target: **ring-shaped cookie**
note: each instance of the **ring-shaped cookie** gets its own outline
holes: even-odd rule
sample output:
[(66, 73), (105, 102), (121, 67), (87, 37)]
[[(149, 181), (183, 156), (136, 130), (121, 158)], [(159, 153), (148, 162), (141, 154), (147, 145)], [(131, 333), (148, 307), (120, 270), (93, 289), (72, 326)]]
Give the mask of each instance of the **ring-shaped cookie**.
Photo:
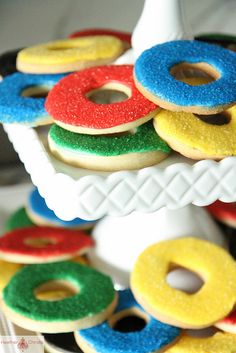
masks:
[(17, 72), (16, 65), (16, 58), (19, 51), (23, 49), (21, 48), (19, 49), (12, 50), (2, 53), (0, 56), (0, 78), (3, 78), (16, 72)]
[[(206, 241), (195, 238), (188, 237), (160, 242), (149, 247), (138, 257), (131, 276), (131, 284), (132, 290), (136, 299), (144, 308), (148, 312), (153, 316), (162, 321), (180, 327), (197, 329), (208, 327), (226, 316), (234, 308), (236, 297), (236, 281), (232, 280), (236, 275), (236, 264), (233, 258), (223, 249), (216, 245)], [(195, 293), (190, 294), (183, 292), (171, 287), (166, 280), (167, 274), (176, 267), (183, 267), (198, 274), (204, 280), (204, 285)]]
[(60, 261), (68, 259), (84, 253), (94, 244), (93, 240), (85, 233), (81, 230), (73, 230), (49, 227), (41, 227), (34, 226), (30, 227), (16, 229), (0, 237), (0, 259), (7, 261), (19, 263), (42, 263), (47, 262)]
[[(161, 110), (154, 118), (154, 126), (157, 133), (174, 150), (191, 159), (209, 159), (220, 160), (226, 157), (236, 155), (236, 104), (219, 115), (200, 116), (186, 112), (173, 112), (165, 110)], [(214, 119), (214, 124), (211, 123), (211, 119)], [(220, 123), (220, 119), (223, 119), (223, 124)]]
[(17, 57), (17, 69), (21, 72), (43, 74), (60, 73), (76, 71), (88, 67), (110, 63), (120, 56), (124, 50), (124, 45), (121, 40), (113, 36), (102, 36), (91, 36), (78, 38), (58, 40), (29, 47), (20, 51)]
[(231, 313), (221, 320), (215, 324), (216, 327), (223, 331), (234, 334), (235, 336), (236, 332), (236, 310), (233, 310)]
[(36, 75), (19, 73), (15, 73), (8, 76), (0, 83), (0, 122), (5, 123), (17, 123), (26, 124), (32, 126), (43, 125), (51, 123), (53, 121), (44, 108), (45, 98), (31, 97), (30, 94), (40, 94), (43, 92), (47, 93), (64, 75)]
[[(117, 298), (112, 282), (110, 278), (89, 267), (77, 263), (67, 262), (59, 262), (55, 263), (26, 266), (13, 277), (3, 292), (3, 299), (1, 303), (1, 308), (8, 318), (13, 322), (24, 328), (35, 331), (49, 333), (70, 332), (79, 329), (88, 328), (101, 323), (109, 317), (116, 306)], [(66, 283), (73, 288), (75, 294), (62, 300), (54, 301), (44, 301), (36, 298), (37, 289), (53, 281), (55, 282)]]
[(225, 203), (218, 200), (217, 201), (210, 205), (206, 207), (209, 212), (215, 219), (224, 224), (230, 226), (228, 227), (236, 228), (236, 204), (234, 203)]
[[(113, 315), (109, 319), (109, 320), (98, 326), (89, 329), (77, 331), (75, 333), (75, 337), (78, 344), (84, 352), (89, 352), (93, 353), (97, 352), (110, 353), (152, 353), (157, 352), (173, 342), (180, 334), (180, 329), (176, 327), (164, 324), (156, 320), (147, 314), (136, 302), (130, 290), (118, 291), (119, 299), (117, 307)], [(142, 318), (146, 321), (146, 325), (141, 330), (141, 326), (138, 330), (132, 331), (132, 328), (128, 327), (128, 331), (125, 333), (125, 327), (120, 331), (113, 328), (116, 322), (132, 315)]]
[(221, 332), (218, 332), (213, 335), (214, 336), (202, 338), (191, 337), (187, 335), (183, 335), (178, 342), (165, 351), (165, 353), (207, 353), (234, 353), (236, 350), (236, 336), (234, 335)]
[(236, 51), (236, 36), (232, 35), (225, 34), (221, 33), (212, 33), (206, 34), (208, 33), (200, 35), (199, 35), (195, 37), (195, 39), (201, 41), (206, 42), (212, 44), (219, 45), (227, 49), (234, 51)]
[(69, 164), (85, 168), (99, 170), (112, 171), (128, 169), (138, 169), (150, 166), (158, 163), (167, 157), (171, 150), (167, 144), (157, 135), (151, 121), (138, 127), (136, 131), (127, 135), (114, 136), (110, 135), (104, 136), (97, 135), (95, 136), (70, 132), (54, 124), (49, 131), (49, 146), (52, 153), (59, 159)]
[(101, 28), (87, 28), (89, 29), (85, 29), (77, 31), (74, 32), (69, 35), (69, 38), (74, 38), (91, 36), (102, 35), (106, 35), (113, 36), (118, 38), (124, 42), (126, 47), (129, 48), (131, 45), (131, 33), (127, 32), (120, 31), (111, 29)]
[[(233, 105), (236, 101), (236, 83), (235, 79), (236, 73), (236, 57), (234, 53), (219, 46), (197, 41), (182, 40), (169, 42), (155, 46), (143, 52), (137, 60), (135, 64), (135, 78), (138, 89), (149, 99), (167, 110), (180, 111), (185, 111), (200, 114), (211, 114), (219, 112)], [(215, 80), (207, 84), (196, 86), (189, 85), (174, 78), (172, 74), (179, 65), (190, 65), (194, 68), (198, 68), (214, 77)]]
[(9, 232), (15, 229), (28, 227), (29, 226), (33, 226), (35, 225), (27, 215), (25, 207), (22, 207), (18, 209), (7, 219), (5, 226), (5, 231), (8, 232)]
[(28, 215), (33, 222), (38, 225), (43, 226), (54, 226), (59, 227), (70, 228), (83, 229), (92, 227), (94, 225), (94, 221), (87, 221), (80, 218), (76, 218), (70, 221), (64, 221), (57, 217), (53, 211), (47, 207), (45, 200), (39, 193), (37, 188), (32, 190), (29, 196), (26, 210)]
[[(104, 66), (86, 69), (72, 74), (60, 81), (49, 94), (46, 101), (46, 108), (48, 112), (52, 116), (56, 123), (67, 130), (74, 132), (88, 134), (102, 134), (113, 133), (130, 130), (144, 123), (152, 118), (159, 108), (153, 103), (147, 100), (136, 88), (133, 79), (133, 65), (114, 65), (112, 66)], [(113, 89), (126, 92), (129, 98), (123, 101), (106, 104), (97, 104), (88, 99), (88, 95), (92, 92), (103, 88), (106, 89)]]

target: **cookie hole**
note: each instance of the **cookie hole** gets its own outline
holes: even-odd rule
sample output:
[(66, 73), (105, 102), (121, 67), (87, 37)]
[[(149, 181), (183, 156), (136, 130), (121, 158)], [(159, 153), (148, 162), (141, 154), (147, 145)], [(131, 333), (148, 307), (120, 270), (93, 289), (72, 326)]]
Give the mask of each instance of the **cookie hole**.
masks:
[(143, 312), (137, 308), (129, 308), (131, 309), (124, 310), (113, 315), (112, 316), (108, 321), (109, 324), (112, 329), (116, 331), (123, 332), (121, 333), (135, 332), (143, 330), (146, 326), (149, 320), (148, 316)]
[(59, 280), (52, 280), (54, 281), (49, 281), (44, 283), (35, 289), (34, 294), (37, 299), (43, 301), (57, 301), (74, 296), (74, 295), (78, 294), (78, 289), (74, 285), (67, 281)]
[(47, 49), (51, 51), (63, 51), (76, 49), (81, 48), (85, 48), (91, 46), (91, 41), (87, 39), (89, 38), (83, 37), (85, 38), (80, 38), (80, 40), (74, 40), (66, 41), (63, 43), (58, 43), (58, 45), (47, 45)]
[[(192, 63), (183, 62), (172, 67), (170, 71), (171, 75), (177, 80), (183, 82), (185, 78), (191, 78), (202, 77), (207, 78), (207, 83), (205, 82), (198, 83), (197, 85), (201, 85), (209, 83), (219, 79), (220, 75), (220, 74), (215, 68), (208, 64), (203, 62), (191, 64)], [(196, 86), (196, 83), (191, 83), (191, 81), (186, 84), (191, 85)]]
[(51, 89), (45, 86), (33, 86), (25, 89), (21, 92), (21, 94), (23, 97), (38, 98), (46, 98), (50, 90)]
[(24, 239), (24, 244), (31, 247), (36, 248), (42, 248), (47, 247), (51, 245), (55, 245), (57, 242), (56, 243), (55, 239), (47, 238), (29, 238), (31, 237)]
[(90, 91), (86, 94), (86, 97), (92, 102), (98, 104), (109, 104), (122, 102), (130, 98), (131, 96), (131, 90), (127, 87), (123, 85), (116, 83), (109, 83), (97, 89)]
[(192, 294), (196, 293), (201, 289), (204, 284), (204, 282), (200, 277), (199, 275), (194, 272), (189, 270), (189, 269), (176, 265), (172, 264), (168, 273), (166, 280), (167, 282), (171, 287), (186, 293), (188, 294)]
[(212, 125), (217, 125), (219, 126), (229, 124), (231, 120), (231, 118), (230, 114), (226, 112), (223, 112), (221, 113), (209, 115), (202, 115), (194, 114), (197, 118), (206, 123)]

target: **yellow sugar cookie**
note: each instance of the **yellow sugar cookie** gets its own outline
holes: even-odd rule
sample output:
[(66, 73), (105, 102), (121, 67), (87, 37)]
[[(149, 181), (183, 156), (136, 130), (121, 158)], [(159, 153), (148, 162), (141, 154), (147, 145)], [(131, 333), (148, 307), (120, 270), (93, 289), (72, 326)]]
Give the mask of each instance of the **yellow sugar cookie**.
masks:
[(185, 335), (175, 344), (165, 351), (165, 353), (236, 353), (236, 335), (221, 332), (217, 332), (217, 333), (210, 337), (204, 338), (200, 338), (192, 337)]
[[(23, 267), (23, 265), (15, 263), (8, 262), (0, 260), (0, 294), (10, 280), (19, 269)], [(0, 295), (1, 297), (1, 293)]]
[[(131, 287), (136, 299), (145, 310), (160, 321), (180, 327), (198, 329), (208, 327), (227, 315), (234, 307), (236, 300), (236, 264), (234, 260), (225, 250), (218, 246), (207, 241), (195, 238), (188, 237), (160, 242), (149, 247), (138, 257), (131, 275)], [(190, 294), (173, 288), (168, 284), (166, 279), (169, 272), (178, 267), (182, 267), (197, 274), (203, 280), (204, 284), (196, 293)]]
[(41, 74), (70, 72), (93, 66), (103, 65), (111, 62), (121, 55), (124, 50), (124, 45), (122, 41), (115, 37), (114, 36), (102, 36), (92, 36), (70, 39), (63, 39), (37, 45), (23, 49), (18, 53), (17, 60), (17, 70), (27, 73), (36, 73)]
[[(154, 118), (154, 127), (159, 136), (168, 143), (170, 147), (187, 157), (194, 159), (202, 159), (206, 158), (219, 160), (225, 157), (236, 155), (236, 105), (219, 114), (211, 115), (204, 115), (204, 116), (186, 112), (176, 112), (165, 110), (160, 110)], [(207, 78), (188, 78), (183, 81), (188, 82), (193, 85), (200, 84), (207, 82)]]

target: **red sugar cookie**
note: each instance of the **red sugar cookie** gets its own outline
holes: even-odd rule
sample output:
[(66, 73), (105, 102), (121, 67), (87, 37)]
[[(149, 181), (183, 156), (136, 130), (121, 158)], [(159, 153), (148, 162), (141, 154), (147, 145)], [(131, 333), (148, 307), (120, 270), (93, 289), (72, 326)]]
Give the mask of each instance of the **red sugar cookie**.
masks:
[[(159, 108), (153, 103), (149, 101), (139, 92), (135, 86), (133, 78), (133, 65), (114, 65), (112, 66), (104, 66), (89, 68), (69, 75), (60, 81), (49, 93), (46, 102), (46, 110), (52, 116), (56, 123), (65, 129), (73, 132), (89, 134), (94, 134), (115, 133), (132, 129), (144, 123), (152, 118), (156, 113)], [(105, 104), (101, 104), (95, 103), (87, 98), (92, 93), (100, 89), (105, 89), (125, 92), (129, 98), (122, 101)]]
[(225, 203), (218, 200), (212, 204), (207, 206), (207, 209), (212, 216), (217, 220), (224, 224), (234, 228), (236, 227), (236, 203)]
[(49, 227), (39, 227), (33, 226), (31, 227), (16, 229), (7, 233), (0, 238), (0, 258), (9, 261), (19, 263), (39, 263), (59, 261), (65, 260), (75, 256), (76, 255), (85, 253), (87, 249), (91, 247), (94, 243), (92, 239), (81, 230), (72, 230)]
[(127, 32), (119, 31), (111, 29), (101, 28), (90, 28), (86, 29), (85, 29), (77, 31), (74, 32), (69, 35), (69, 38), (76, 38), (80, 37), (89, 36), (94, 35), (92, 36), (99, 35), (108, 35), (116, 37), (121, 40), (128, 43), (130, 46), (131, 44), (131, 33)]
[(233, 310), (228, 316), (221, 320), (217, 323), (214, 325), (218, 328), (223, 331), (231, 333), (236, 334), (236, 310)]

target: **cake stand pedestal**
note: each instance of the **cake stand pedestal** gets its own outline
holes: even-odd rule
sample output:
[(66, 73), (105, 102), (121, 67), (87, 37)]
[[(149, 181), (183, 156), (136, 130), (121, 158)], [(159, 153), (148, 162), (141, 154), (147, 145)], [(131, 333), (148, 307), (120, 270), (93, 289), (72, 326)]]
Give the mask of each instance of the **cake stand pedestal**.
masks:
[[(144, 249), (150, 245), (165, 240), (188, 236), (201, 238), (212, 242), (224, 247), (227, 247), (225, 239), (221, 231), (216, 224), (210, 217), (205, 209), (193, 205), (189, 205), (176, 210), (170, 210), (165, 207), (155, 212), (146, 214), (135, 212), (127, 216), (121, 217), (105, 217), (99, 221), (93, 230), (92, 235), (95, 241), (96, 247), (89, 252), (89, 258), (93, 266), (112, 277), (115, 284), (119, 287), (125, 288), (129, 287), (130, 274), (137, 258)], [(181, 269), (170, 274), (168, 279), (170, 284), (176, 288), (183, 289), (187, 288), (194, 291), (199, 284), (199, 280), (192, 274), (185, 270)]]

